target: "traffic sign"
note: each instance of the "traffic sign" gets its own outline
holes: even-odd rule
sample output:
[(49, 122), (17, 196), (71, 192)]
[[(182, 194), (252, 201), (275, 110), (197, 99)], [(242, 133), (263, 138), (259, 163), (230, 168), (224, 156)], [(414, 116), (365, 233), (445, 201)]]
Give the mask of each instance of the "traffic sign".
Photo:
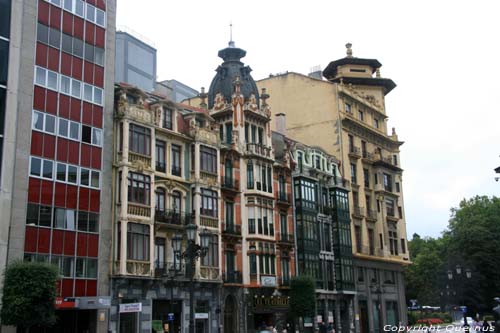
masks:
[(167, 318), (168, 321), (174, 321), (174, 313), (168, 313)]
[(463, 313), (467, 313), (467, 307), (465, 306), (460, 306), (460, 308), (462, 312)]

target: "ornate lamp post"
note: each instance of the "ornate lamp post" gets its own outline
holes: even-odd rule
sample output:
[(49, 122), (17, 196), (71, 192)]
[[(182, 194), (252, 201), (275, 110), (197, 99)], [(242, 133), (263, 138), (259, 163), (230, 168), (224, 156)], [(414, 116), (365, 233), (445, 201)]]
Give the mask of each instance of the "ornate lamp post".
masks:
[[(462, 268), (461, 266), (457, 264), (455, 268), (457, 277), (459, 275), (462, 283), (465, 279), (471, 279), (472, 275), (472, 273), (471, 269), (467, 268), (465, 270), (465, 277), (463, 277), (462, 272)], [(462, 310), (464, 323), (465, 332), (466, 332), (470, 331), (468, 329), (470, 326), (467, 321), (467, 312), (466, 310)], [(462, 285), (460, 289), (461, 289), (461, 296), (462, 294), (461, 300), (465, 307), (464, 286)], [(454, 275), (452, 270), (448, 270), (447, 274), (449, 280), (453, 280)]]
[(182, 252), (182, 243), (183, 237), (177, 233), (172, 239), (172, 245), (175, 257), (180, 260), (184, 259), (187, 265), (186, 272), (190, 279), (189, 294), (190, 292), (190, 308), (189, 333), (195, 333), (194, 302), (194, 284), (195, 266), (196, 260), (203, 257), (207, 254), (211, 235), (212, 234), (205, 229), (199, 233), (200, 239), (200, 244), (196, 244), (197, 229), (199, 228), (194, 224), (190, 224), (185, 227), (188, 243), (187, 241), (187, 246), (184, 252)]

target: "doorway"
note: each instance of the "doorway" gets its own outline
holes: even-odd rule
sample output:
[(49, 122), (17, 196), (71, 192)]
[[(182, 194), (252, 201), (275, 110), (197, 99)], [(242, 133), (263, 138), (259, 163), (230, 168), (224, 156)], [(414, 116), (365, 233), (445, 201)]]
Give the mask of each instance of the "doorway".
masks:
[(233, 332), (237, 332), (237, 309), (235, 300), (233, 296), (229, 295), (226, 299), (225, 301), (224, 310), (224, 332), (227, 333)]

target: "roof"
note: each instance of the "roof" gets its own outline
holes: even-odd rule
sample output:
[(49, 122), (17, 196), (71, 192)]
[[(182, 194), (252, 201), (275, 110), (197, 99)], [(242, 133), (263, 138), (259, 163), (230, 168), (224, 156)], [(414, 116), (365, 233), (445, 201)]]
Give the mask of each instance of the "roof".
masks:
[(382, 65), (378, 60), (374, 59), (369, 59), (349, 57), (345, 57), (331, 62), (329, 64), (323, 71), (323, 76), (327, 78), (334, 78), (337, 74), (337, 67), (345, 65), (366, 65), (372, 67), (372, 74), (378, 67), (379, 69)]

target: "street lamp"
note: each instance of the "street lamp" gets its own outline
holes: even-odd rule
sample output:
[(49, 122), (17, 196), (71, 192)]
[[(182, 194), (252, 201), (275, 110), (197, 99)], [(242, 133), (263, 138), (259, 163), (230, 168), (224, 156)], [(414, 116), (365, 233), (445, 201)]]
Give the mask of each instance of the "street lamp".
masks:
[[(469, 325), (467, 321), (467, 313), (466, 309), (467, 308), (463, 309), (462, 308), (465, 331), (467, 332), (469, 331), (468, 329)], [(470, 268), (466, 268), (465, 271), (465, 278), (470, 280), (472, 276), (472, 272)], [(462, 268), (458, 263), (455, 268), (456, 272), (456, 274), (462, 276)], [(464, 305), (463, 305), (465, 308), (464, 286), (462, 284), (461, 288), (462, 298), (461, 300)], [(447, 271), (448, 279), (450, 280), (454, 279), (453, 278), (453, 272), (450, 270)], [(464, 278), (460, 278), (462, 283)]]
[(190, 286), (189, 290), (190, 296), (190, 310), (189, 329), (189, 333), (195, 333), (194, 302), (194, 284), (195, 266), (196, 260), (203, 257), (207, 254), (211, 236), (211, 233), (205, 229), (199, 233), (200, 239), (200, 245), (196, 243), (196, 234), (198, 227), (194, 224), (191, 223), (185, 227), (188, 243), (187, 241), (187, 246), (184, 252), (182, 252), (182, 236), (178, 234), (172, 237), (172, 245), (175, 258), (180, 260), (184, 259), (187, 265), (187, 273), (189, 274), (190, 282)]

